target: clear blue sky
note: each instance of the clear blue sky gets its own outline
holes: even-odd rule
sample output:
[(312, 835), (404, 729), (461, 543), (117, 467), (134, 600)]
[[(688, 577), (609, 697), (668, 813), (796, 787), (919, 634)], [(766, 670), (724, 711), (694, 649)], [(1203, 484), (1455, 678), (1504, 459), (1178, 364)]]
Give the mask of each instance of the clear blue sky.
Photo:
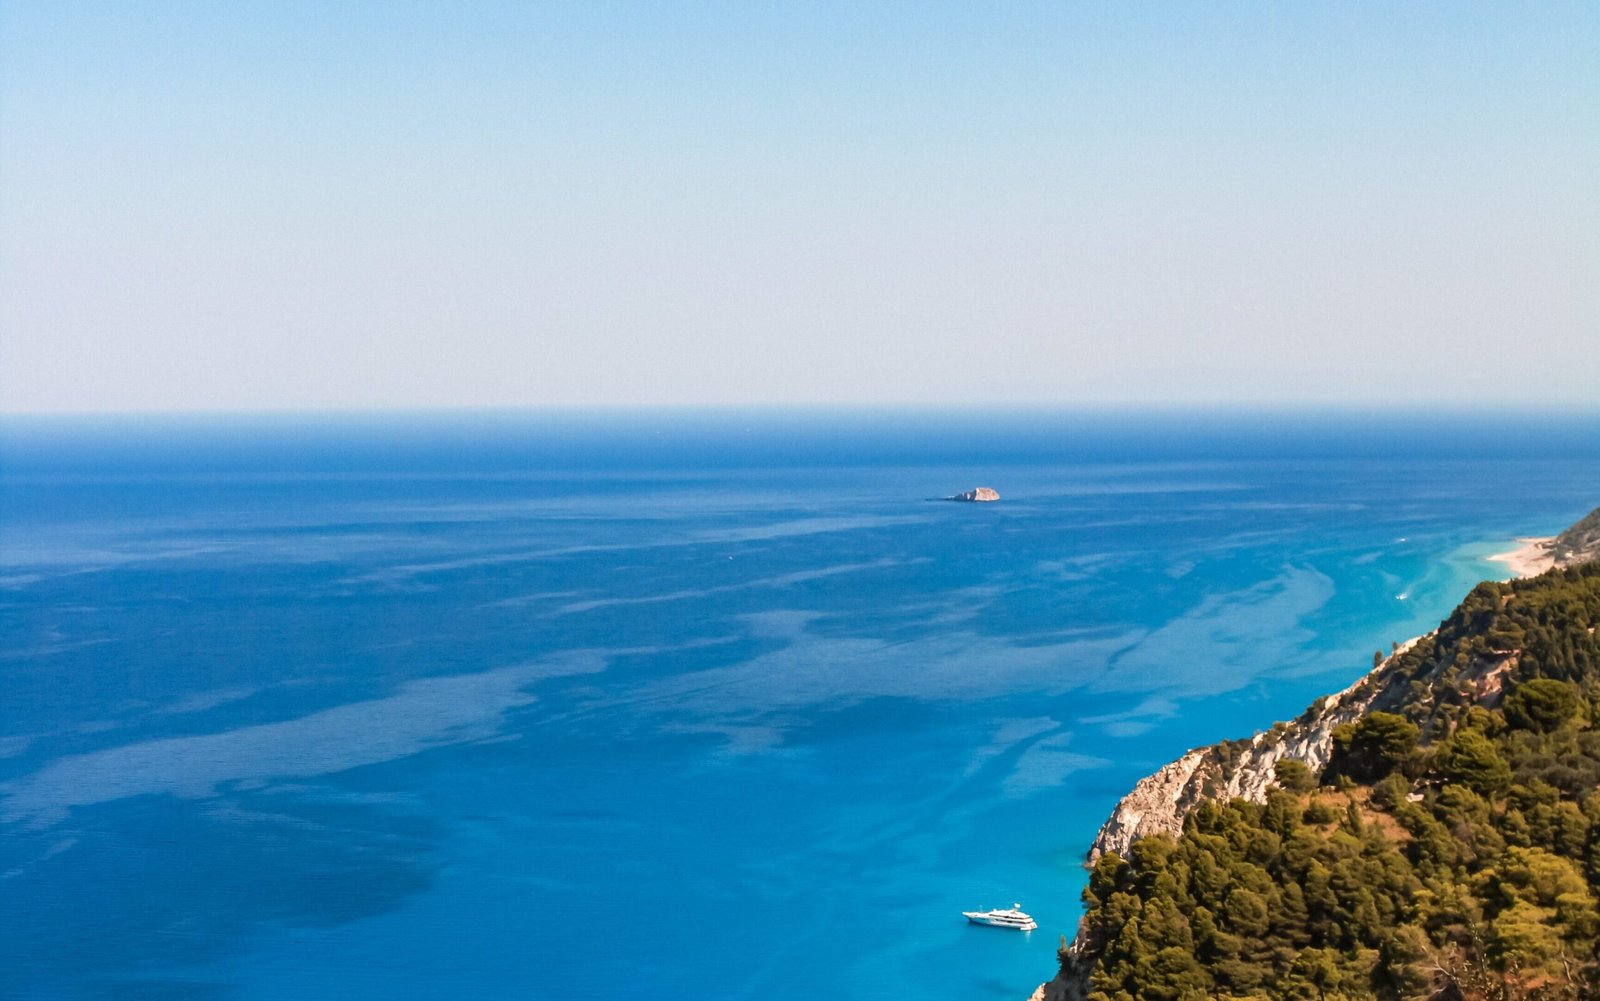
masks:
[(586, 404), (1006, 401), (1175, 403), (1600, 402), (1600, 5), (1427, 3), (437, 3), (88, 3), (0, 2), (0, 411)]

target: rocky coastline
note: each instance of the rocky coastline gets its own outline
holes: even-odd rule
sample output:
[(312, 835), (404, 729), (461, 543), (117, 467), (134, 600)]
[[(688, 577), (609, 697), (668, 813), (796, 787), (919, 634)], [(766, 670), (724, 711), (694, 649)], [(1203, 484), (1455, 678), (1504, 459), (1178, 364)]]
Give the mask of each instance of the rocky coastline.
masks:
[(1395, 679), (1388, 676), (1395, 657), (1413, 647), (1423, 636), (1399, 645), (1373, 671), (1341, 692), (1319, 699), (1300, 717), (1244, 740), (1228, 741), (1191, 750), (1138, 783), (1118, 804), (1098, 832), (1086, 860), (1091, 864), (1109, 852), (1126, 858), (1133, 840), (1155, 833), (1181, 834), (1184, 819), (1195, 806), (1206, 800), (1240, 798), (1260, 804), (1275, 780), (1277, 763), (1284, 760), (1302, 760), (1313, 773), (1321, 770), (1331, 756), (1334, 730), (1342, 724), (1358, 720), (1392, 691)]
[[(1193, 749), (1143, 779), (1119, 801), (1094, 838), (1085, 863), (1090, 866), (1107, 853), (1127, 858), (1134, 841), (1157, 833), (1181, 834), (1187, 816), (1203, 802), (1240, 799), (1263, 804), (1276, 779), (1278, 763), (1288, 760), (1302, 761), (1313, 775), (1322, 771), (1333, 753), (1334, 730), (1374, 712), (1402, 708), (1418, 683), (1430, 684), (1438, 680), (1407, 674), (1400, 656), (1420, 643), (1432, 643), (1436, 631), (1398, 644), (1365, 675), (1345, 690), (1317, 699), (1301, 716), (1243, 740), (1231, 740)], [(1543, 571), (1600, 559), (1600, 508), (1554, 538), (1518, 541), (1537, 544), (1540, 561), (1512, 565), (1518, 576), (1532, 576)], [(1081, 930), (1063, 950), (1060, 974), (1035, 989), (1028, 1001), (1084, 1001), (1092, 965)], [(1452, 681), (1470, 690), (1480, 705), (1497, 706), (1503, 694), (1501, 685), (1513, 655), (1476, 661)]]

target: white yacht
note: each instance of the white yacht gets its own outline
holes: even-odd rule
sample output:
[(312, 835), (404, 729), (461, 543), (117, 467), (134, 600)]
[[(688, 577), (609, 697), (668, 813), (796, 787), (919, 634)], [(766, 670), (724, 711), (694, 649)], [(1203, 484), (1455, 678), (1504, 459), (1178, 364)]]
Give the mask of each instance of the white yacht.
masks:
[(1037, 929), (1037, 923), (1027, 914), (1020, 910), (1020, 903), (1014, 903), (1011, 909), (997, 909), (979, 912), (963, 912), (963, 916), (967, 918), (970, 923), (994, 927), (1025, 931)]

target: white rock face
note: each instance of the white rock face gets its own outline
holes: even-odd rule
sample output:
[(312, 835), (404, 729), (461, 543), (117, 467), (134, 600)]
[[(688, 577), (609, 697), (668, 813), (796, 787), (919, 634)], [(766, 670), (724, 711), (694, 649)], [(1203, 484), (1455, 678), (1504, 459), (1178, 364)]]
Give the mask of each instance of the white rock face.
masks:
[(1203, 801), (1240, 798), (1263, 804), (1276, 778), (1276, 763), (1286, 759), (1303, 761), (1314, 775), (1323, 769), (1331, 756), (1333, 731), (1340, 725), (1360, 719), (1384, 689), (1367, 681), (1382, 673), (1396, 655), (1413, 647), (1415, 639), (1400, 646), (1372, 672), (1343, 691), (1323, 699), (1299, 719), (1254, 736), (1242, 748), (1232, 745), (1237, 758), (1230, 761), (1229, 745), (1214, 745), (1193, 750), (1141, 780), (1117, 805), (1096, 836), (1088, 855), (1090, 865), (1107, 852), (1126, 858), (1134, 840), (1155, 833), (1180, 834), (1186, 815)]
[(1181, 832), (1183, 819), (1199, 799), (1196, 793), (1202, 784), (1194, 781), (1211, 749), (1194, 749), (1138, 782), (1132, 790), (1120, 800), (1110, 816), (1101, 827), (1089, 852), (1088, 859), (1091, 864), (1108, 852), (1126, 858), (1133, 841), (1141, 837), (1163, 832), (1174, 834)]
[(956, 501), (969, 502), (994, 502), (1000, 499), (998, 492), (988, 487), (978, 487), (970, 491), (955, 495), (949, 499)]

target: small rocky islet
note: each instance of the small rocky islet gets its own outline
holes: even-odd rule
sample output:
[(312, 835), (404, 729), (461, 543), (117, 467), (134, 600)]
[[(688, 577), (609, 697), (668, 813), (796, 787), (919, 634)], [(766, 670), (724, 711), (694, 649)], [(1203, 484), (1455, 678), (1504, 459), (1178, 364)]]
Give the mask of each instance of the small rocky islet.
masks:
[(947, 500), (958, 502), (974, 502), (983, 503), (1000, 501), (1000, 494), (991, 487), (977, 487), (971, 490), (948, 497)]

